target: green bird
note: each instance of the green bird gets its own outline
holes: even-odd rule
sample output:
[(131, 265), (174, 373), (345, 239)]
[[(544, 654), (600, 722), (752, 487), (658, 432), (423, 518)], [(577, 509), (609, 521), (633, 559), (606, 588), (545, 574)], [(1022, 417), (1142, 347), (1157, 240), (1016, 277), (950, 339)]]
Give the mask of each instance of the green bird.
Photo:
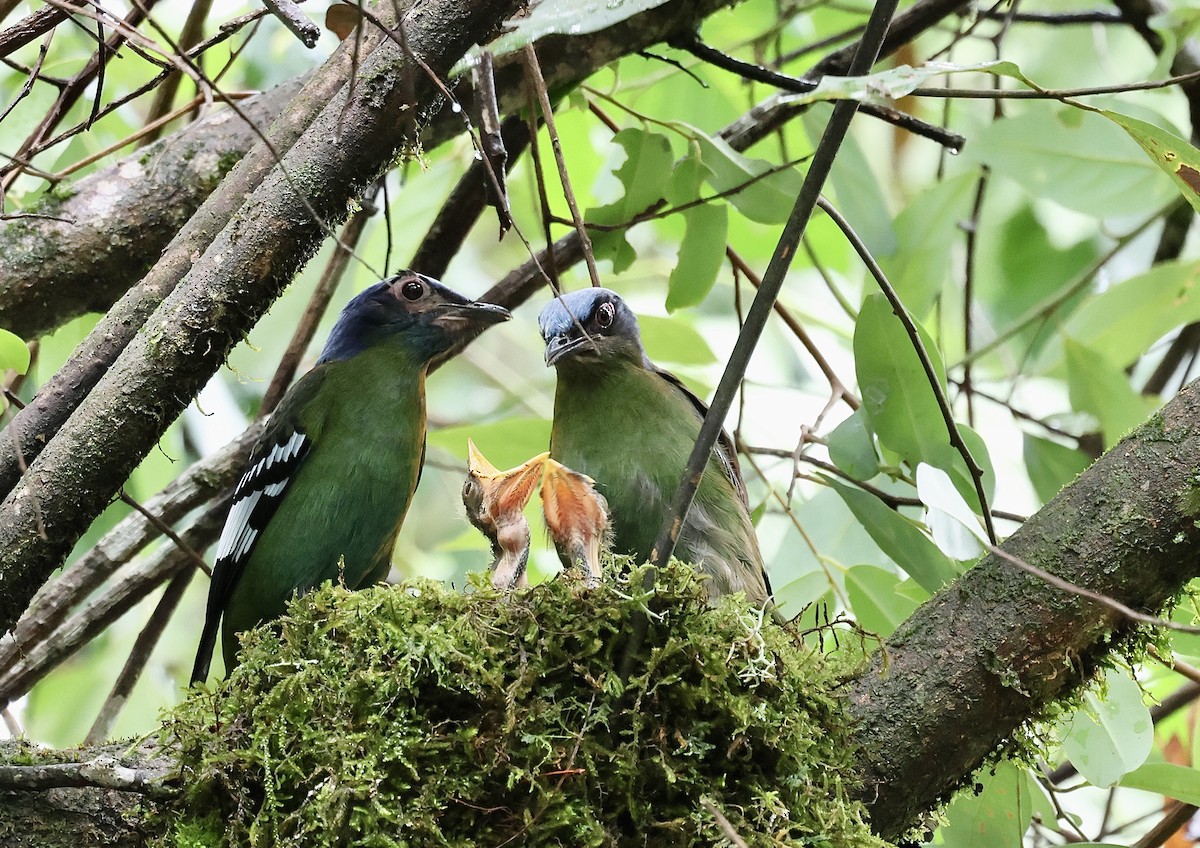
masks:
[[(539, 319), (547, 366), (556, 366), (558, 376), (549, 456), (594, 480), (611, 513), (612, 551), (648, 561), (664, 517), (664, 509), (679, 484), (707, 407), (674, 376), (652, 364), (644, 352), (635, 315), (614, 291), (597, 287), (561, 295), (542, 309)], [(707, 577), (710, 598), (742, 591), (756, 606), (770, 605), (771, 591), (749, 513), (746, 493), (731, 438), (723, 432), (703, 475), (692, 508), (680, 534), (675, 556), (698, 566)]]
[(249, 467), (238, 483), (218, 547), (201, 638), (191, 678), (193, 683), (206, 679), (222, 618), (222, 645), (227, 670), (235, 666), (239, 633), (283, 614), (287, 600), (328, 580), (340, 580), (353, 590), (385, 579), (397, 536), (421, 474), (425, 448), (425, 378), (431, 360), (487, 326), (512, 317), (503, 307), (469, 300), (434, 280), (408, 270), (366, 289), (347, 304), (335, 324), (319, 361), (284, 396), (251, 454)]

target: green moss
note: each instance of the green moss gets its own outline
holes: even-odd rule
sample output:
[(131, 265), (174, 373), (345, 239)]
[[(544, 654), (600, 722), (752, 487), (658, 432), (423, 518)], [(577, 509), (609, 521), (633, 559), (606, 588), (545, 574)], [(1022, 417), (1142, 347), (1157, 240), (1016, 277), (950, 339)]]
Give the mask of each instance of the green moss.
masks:
[[(353, 593), (327, 586), (305, 597), (278, 626), (252, 631), (245, 643), (240, 667), (214, 693), (197, 691), (163, 723), (166, 741), (179, 745), (187, 790), (182, 809), (213, 811), (227, 825), (217, 838), (200, 822), (177, 828), (174, 845), (426, 846), (523, 845), (711, 845), (726, 840), (714, 809), (751, 845), (879, 846), (848, 796), (852, 757), (847, 716), (833, 692), (840, 674), (832, 664), (735, 598), (711, 608), (691, 567), (674, 565), (659, 572), (653, 597), (639, 590), (640, 570), (591, 591), (565, 578), (507, 597), (476, 581), (465, 594), (425, 580)], [(627, 684), (616, 673), (628, 644), (629, 621), (648, 605), (654, 613)]]

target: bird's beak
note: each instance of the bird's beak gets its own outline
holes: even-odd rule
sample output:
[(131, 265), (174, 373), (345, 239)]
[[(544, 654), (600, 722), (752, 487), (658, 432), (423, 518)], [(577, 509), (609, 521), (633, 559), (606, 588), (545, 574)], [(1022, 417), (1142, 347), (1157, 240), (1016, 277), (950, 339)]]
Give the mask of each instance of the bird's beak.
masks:
[(470, 474), (481, 477), (495, 477), (499, 476), (501, 472), (493, 466), (479, 450), (472, 440), (468, 437), (468, 469)]
[(435, 325), (452, 332), (465, 332), (482, 329), (487, 326), (511, 319), (511, 313), (506, 309), (498, 305), (484, 302), (473, 301), (465, 303), (443, 303), (436, 307), (436, 317), (432, 320)]
[(561, 333), (550, 338), (546, 343), (545, 360), (547, 367), (555, 365), (558, 361), (571, 354), (582, 346), (591, 344), (591, 340), (586, 336), (571, 337), (568, 333)]

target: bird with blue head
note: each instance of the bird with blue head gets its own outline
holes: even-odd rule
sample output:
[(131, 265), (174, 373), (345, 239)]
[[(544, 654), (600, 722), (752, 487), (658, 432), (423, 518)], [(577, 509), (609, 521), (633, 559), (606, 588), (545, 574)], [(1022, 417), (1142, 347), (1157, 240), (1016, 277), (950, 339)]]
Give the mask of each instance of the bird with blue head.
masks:
[(425, 451), (425, 381), (429, 363), (490, 325), (512, 317), (502, 306), (472, 301), (423, 274), (405, 271), (371, 286), (351, 300), (342, 311), (315, 366), (289, 389), (272, 415), (235, 490), (230, 511), (218, 545), (202, 634), (191, 682), (206, 680), (220, 625), (226, 669), (234, 667), (241, 632), (282, 615), (288, 600), (332, 579), (356, 590), (386, 578), (395, 541), (420, 477)]
[[(609, 506), (613, 552), (649, 560), (664, 516), (664, 510), (678, 486), (707, 407), (672, 374), (652, 364), (642, 345), (637, 318), (617, 292), (596, 287), (557, 296), (542, 311), (539, 318), (547, 365), (558, 369), (550, 449), (551, 458), (592, 479)], [(723, 432), (703, 474), (692, 509), (680, 533), (675, 555), (703, 571), (710, 598), (740, 592), (758, 606), (769, 605), (771, 591), (749, 512), (747, 497), (731, 438)]]

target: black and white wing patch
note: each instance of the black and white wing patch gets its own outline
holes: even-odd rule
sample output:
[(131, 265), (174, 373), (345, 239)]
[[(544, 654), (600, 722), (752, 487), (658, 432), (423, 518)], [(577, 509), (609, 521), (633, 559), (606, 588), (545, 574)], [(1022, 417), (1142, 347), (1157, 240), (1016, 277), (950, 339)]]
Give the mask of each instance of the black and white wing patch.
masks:
[(252, 466), (243, 476), (235, 489), (233, 502), (218, 544), (216, 557), (218, 569), (223, 561), (240, 564), (247, 559), (257, 539), (275, 512), (282, 497), (311, 446), (311, 442), (303, 432), (294, 431), (281, 433), (280, 437)]
[(252, 457), (252, 464), (235, 488), (232, 504), (219, 541), (206, 610), (205, 621), (191, 679), (192, 684), (207, 678), (220, 621), (256, 542), (276, 511), (286, 491), (312, 446), (311, 440), (302, 432), (285, 428), (276, 433), (276, 439), (260, 444)]

